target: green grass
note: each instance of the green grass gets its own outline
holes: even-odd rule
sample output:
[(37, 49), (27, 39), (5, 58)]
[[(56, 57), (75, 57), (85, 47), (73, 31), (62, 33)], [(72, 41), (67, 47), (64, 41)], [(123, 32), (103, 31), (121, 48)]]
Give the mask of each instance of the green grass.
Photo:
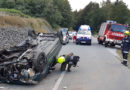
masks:
[(48, 31), (47, 29), (46, 31), (46, 27), (53, 28), (51, 26), (45, 19), (41, 18), (35, 18), (27, 15), (18, 10), (12, 9), (10, 9), (0, 8), (0, 26), (6, 27), (7, 26), (25, 27), (29, 27), (27, 26), (34, 28), (35, 31), (40, 32), (44, 32), (44, 33)]
[[(120, 61), (122, 62), (123, 61), (122, 54), (120, 49), (118, 49), (117, 52), (118, 53), (120, 57)], [(130, 53), (129, 51), (128, 58), (128, 65), (130, 65)], [(129, 67), (130, 69), (130, 66), (128, 66)]]
[(3, 13), (1, 12), (11, 15), (15, 15), (28, 18), (29, 17), (31, 16), (25, 14), (18, 10), (12, 9), (0, 8), (0, 12)]

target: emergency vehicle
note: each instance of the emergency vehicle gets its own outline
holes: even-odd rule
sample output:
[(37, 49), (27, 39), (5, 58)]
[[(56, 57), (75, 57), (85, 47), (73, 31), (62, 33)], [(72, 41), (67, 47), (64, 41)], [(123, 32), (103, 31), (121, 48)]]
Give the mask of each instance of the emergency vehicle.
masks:
[(98, 34), (98, 38), (96, 39), (98, 39), (98, 43), (100, 44), (104, 44), (106, 48), (109, 44), (110, 46), (121, 45), (122, 40), (124, 36), (124, 31), (128, 29), (128, 26), (126, 25), (120, 24), (115, 21), (108, 20), (107, 22), (102, 23)]
[(85, 43), (89, 44), (90, 45), (91, 45), (91, 41), (92, 37), (91, 33), (91, 29), (89, 25), (81, 25), (78, 31), (77, 35), (76, 44)]

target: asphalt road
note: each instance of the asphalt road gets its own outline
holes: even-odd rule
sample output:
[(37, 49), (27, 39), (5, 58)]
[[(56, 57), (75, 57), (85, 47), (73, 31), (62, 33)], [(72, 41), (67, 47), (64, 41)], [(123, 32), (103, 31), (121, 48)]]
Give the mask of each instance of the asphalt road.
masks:
[(93, 38), (92, 45), (75, 45), (75, 44), (71, 42), (67, 45), (64, 45), (59, 55), (66, 54), (72, 52), (76, 55), (79, 55), (80, 57), (80, 61), (78, 64), (79, 67), (74, 68), (70, 69), (73, 71), (69, 72), (61, 72), (59, 71), (60, 65), (56, 65), (56, 70), (53, 71), (44, 79), (37, 85), (32, 86), (34, 85), (26, 86), (28, 85), (21, 86), (23, 85), (18, 85), (0, 84), (0, 90), (130, 90), (130, 69), (120, 64), (120, 61), (118, 56), (116, 53), (116, 49), (110, 48), (106, 48), (103, 46), (102, 45), (98, 45), (96, 40), (97, 39)]

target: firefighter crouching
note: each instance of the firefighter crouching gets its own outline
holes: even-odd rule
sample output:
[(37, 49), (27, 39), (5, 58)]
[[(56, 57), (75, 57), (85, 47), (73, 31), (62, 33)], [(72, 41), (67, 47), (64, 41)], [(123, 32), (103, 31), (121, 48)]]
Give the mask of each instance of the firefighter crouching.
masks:
[(71, 53), (67, 55), (62, 55), (59, 57), (58, 58), (55, 62), (55, 63), (53, 66), (57, 64), (56, 63), (57, 63), (61, 64), (60, 70), (63, 71), (65, 71), (67, 65), (68, 65), (67, 70), (68, 72), (72, 71), (70, 70), (72, 65), (74, 66), (72, 67), (76, 67), (80, 57), (78, 56), (74, 56), (73, 53)]
[(124, 65), (127, 66), (127, 64), (128, 58), (127, 60), (128, 56), (128, 55), (130, 47), (130, 37), (129, 36), (130, 32), (128, 31), (126, 31), (124, 32), (125, 36), (122, 41), (121, 47), (123, 59), (123, 62), (120, 62)]

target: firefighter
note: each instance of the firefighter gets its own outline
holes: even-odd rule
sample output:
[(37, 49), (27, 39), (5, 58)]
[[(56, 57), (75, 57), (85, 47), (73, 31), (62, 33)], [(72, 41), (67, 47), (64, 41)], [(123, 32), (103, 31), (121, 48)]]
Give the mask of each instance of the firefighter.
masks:
[(67, 65), (68, 65), (67, 70), (68, 72), (72, 71), (70, 70), (72, 65), (74, 66), (72, 67), (76, 67), (80, 57), (78, 56), (74, 56), (73, 53), (71, 53), (67, 55), (63, 55), (59, 57), (57, 57), (59, 58), (55, 60), (51, 68), (51, 70), (54, 69), (52, 70), (56, 69), (54, 67), (57, 63), (61, 64), (61, 68), (60, 69), (61, 71), (65, 71)]
[(65, 58), (65, 61), (61, 63), (62, 62), (59, 62), (61, 60), (59, 60), (61, 57), (58, 58), (58, 63), (62, 64), (61, 65), (60, 71), (61, 69), (61, 71), (65, 71), (67, 65), (68, 63), (67, 71), (70, 72), (70, 70), (72, 63), (71, 65), (72, 62), (71, 61), (73, 57), (73, 53), (69, 53), (71, 54), (61, 56)]
[(125, 36), (122, 41), (121, 47), (123, 59), (123, 62), (120, 62), (124, 65), (127, 66), (127, 61), (129, 60), (127, 60), (130, 47), (130, 37), (129, 36), (130, 32), (128, 31), (126, 31), (124, 32)]

